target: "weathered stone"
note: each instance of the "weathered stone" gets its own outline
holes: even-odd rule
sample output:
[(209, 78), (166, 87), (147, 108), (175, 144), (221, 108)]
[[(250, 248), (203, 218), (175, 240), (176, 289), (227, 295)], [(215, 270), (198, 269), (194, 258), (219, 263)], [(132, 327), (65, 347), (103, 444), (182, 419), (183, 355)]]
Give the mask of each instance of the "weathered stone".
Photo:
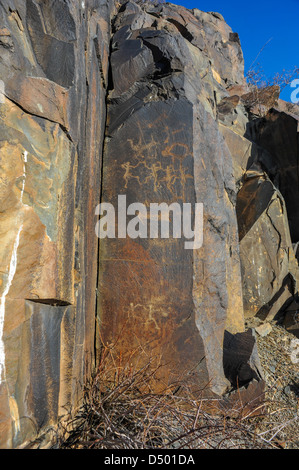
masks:
[[(18, 447), (56, 423), (67, 409), (78, 405), (85, 377), (89, 378), (103, 347), (113, 348), (121, 367), (126, 361), (135, 369), (150, 361), (157, 370), (152, 388), (161, 393), (169, 383), (185, 381), (196, 395), (205, 394), (227, 414), (232, 408), (246, 412), (263, 403), (263, 382), (253, 330), (245, 331), (244, 314), (268, 321), (283, 315), (285, 327), (297, 335), (293, 309), (298, 289), (298, 129), (299, 107), (280, 101), (278, 87), (252, 91), (245, 82), (243, 57), (238, 34), (233, 32), (220, 14), (166, 4), (122, 2), (117, 12), (113, 0), (66, 1), (60, 0), (2, 0), (0, 10), (0, 436), (0, 447)], [(149, 209), (150, 203), (178, 203), (179, 211), (187, 204), (203, 203), (203, 246), (194, 250), (185, 248), (186, 238), (175, 238), (171, 221), (169, 238), (150, 238), (150, 220), (148, 211), (137, 221), (122, 210), (120, 216), (148, 236), (97, 239), (95, 210), (99, 202), (110, 202), (117, 209), (120, 195), (125, 196), (127, 205), (137, 202)]]
[(234, 335), (226, 331), (224, 339), (224, 355), (223, 362), (226, 375), (230, 380), (234, 388), (240, 388), (248, 385), (254, 379), (258, 381), (262, 378), (262, 372), (257, 350), (254, 332), (253, 330), (249, 330), (244, 333), (238, 333)]
[(280, 87), (277, 85), (261, 88), (254, 86), (252, 90), (242, 96), (241, 98), (245, 106), (252, 116), (260, 117), (265, 115), (270, 109), (277, 106), (280, 93)]
[(293, 334), (299, 338), (299, 304), (298, 299), (297, 297), (291, 304), (287, 306), (283, 313), (283, 325), (289, 332)]
[[(130, 358), (141, 347), (146, 353), (144, 360), (154, 356), (160, 358), (162, 383), (155, 387), (161, 389), (167, 383), (188, 377), (197, 389), (209, 385), (211, 392), (222, 395), (230, 386), (223, 367), (223, 345), (225, 332), (236, 334), (244, 331), (237, 224), (235, 213), (236, 192), (233, 173), (232, 157), (216, 122), (216, 105), (212, 96), (218, 96), (217, 102), (226, 97), (225, 78), (229, 76), (228, 84), (244, 82), (240, 45), (225, 23), (213, 15), (196, 12), (194, 16), (182, 7), (145, 5), (142, 12), (128, 3), (120, 10), (112, 43), (116, 45), (111, 56), (113, 87), (109, 95), (108, 124), (103, 166), (103, 186), (102, 201), (111, 203), (117, 208), (118, 195), (126, 195), (128, 205), (134, 202), (144, 203), (149, 209), (149, 203), (200, 203), (204, 203), (204, 244), (200, 250), (184, 250), (184, 240), (173, 238), (167, 240), (142, 238), (104, 239), (100, 244), (99, 308), (98, 312), (101, 340), (124, 358)], [(144, 12), (160, 20), (147, 27), (136, 29), (136, 24), (143, 23)], [(225, 50), (230, 58), (229, 72), (220, 56)], [(219, 53), (214, 46), (216, 38), (212, 36), (217, 28), (219, 40)], [(167, 21), (176, 26), (178, 32), (168, 31)], [(198, 70), (204, 70), (201, 80), (197, 80)], [(213, 58), (211, 66), (207, 57)], [(139, 355), (134, 361), (141, 362)], [(120, 60), (122, 69), (117, 68)]]
[(299, 108), (298, 104), (296, 104), (284, 101), (284, 100), (279, 99), (277, 103), (276, 109), (281, 112), (284, 112), (288, 114), (292, 114), (295, 116), (299, 117)]
[(263, 323), (255, 328), (255, 331), (260, 335), (258, 336), (264, 337), (271, 333), (272, 329), (272, 327), (270, 323)]
[[(49, 8), (49, 3), (40, 1), (26, 0), (26, 24), (35, 57), (38, 64), (42, 69), (47, 79), (67, 88), (74, 84), (75, 74), (75, 60), (74, 41), (76, 41), (75, 27), (75, 23), (67, 4), (59, 0), (56, 2), (51, 2), (53, 6)], [(58, 39), (57, 37), (63, 37), (63, 40)]]
[[(262, 319), (272, 320), (285, 309), (292, 300), (298, 289), (298, 265), (295, 258), (296, 253), (292, 245), (297, 239), (296, 231), (297, 207), (294, 203), (298, 184), (296, 168), (297, 162), (297, 128), (296, 105), (289, 106), (279, 100), (276, 92), (272, 95), (273, 88), (269, 88), (261, 94), (266, 111), (274, 105), (278, 109), (271, 109), (265, 117), (253, 119), (247, 123), (245, 135), (240, 134), (234, 126), (230, 126), (228, 121), (222, 120), (221, 130), (233, 156), (235, 178), (239, 191), (237, 208), (242, 266), (242, 276), (245, 316), (257, 315)], [(245, 101), (241, 88), (239, 93), (232, 87), (231, 93), (236, 93)], [(267, 207), (270, 202), (271, 214), (269, 214)], [(275, 202), (271, 199), (276, 192)], [(246, 168), (245, 177), (241, 176)], [(287, 112), (279, 112), (282, 108)]]
[(0, 447), (17, 447), (57, 422), (58, 417), (66, 413), (69, 408), (77, 406), (81, 397), (84, 378), (89, 377), (94, 364), (94, 344), (98, 241), (94, 234), (94, 209), (99, 201), (101, 182), (101, 159), (106, 113), (106, 94), (110, 32), (110, 12), (113, 2), (99, 1), (82, 2), (4, 0), (0, 7), (0, 79), (3, 83), (0, 106), (0, 382)]
[(243, 288), (244, 310), (246, 316), (258, 315), (262, 318), (273, 319), (285, 302), (290, 301), (296, 292), (298, 278), (298, 265), (294, 254), (290, 236), (286, 208), (283, 198), (266, 175), (261, 176), (252, 172), (249, 176), (238, 194), (237, 205), (237, 211), (239, 230)]
[(243, 84), (241, 85), (232, 85), (227, 88), (227, 90), (230, 96), (232, 96), (236, 95), (240, 97), (248, 93), (249, 93), (250, 89), (248, 85), (247, 84)]
[(293, 243), (293, 248), (295, 256), (298, 262), (299, 260), (299, 242), (295, 242), (297, 243)]
[(297, 201), (299, 197), (298, 164), (298, 116), (279, 111), (275, 109), (271, 109), (265, 117), (251, 121), (248, 125), (247, 130), (246, 137), (267, 151), (266, 153), (262, 153), (258, 156), (258, 160), (262, 165), (264, 169), (273, 183), (281, 193), (285, 201), (287, 212), (292, 242), (299, 242), (298, 207)]
[(219, 128), (223, 135), (224, 139), (224, 145), (226, 145), (233, 158), (233, 171), (237, 189), (239, 190), (243, 183), (243, 177), (251, 162), (252, 162), (253, 144), (244, 137), (234, 130), (234, 126), (229, 127), (222, 122), (219, 122)]
[(195, 16), (199, 21), (200, 28), (203, 30), (204, 44), (204, 52), (206, 52), (212, 63), (212, 67), (224, 87), (227, 88), (233, 85), (245, 85), (244, 72), (244, 64), (242, 51), (238, 36), (232, 32), (231, 28), (227, 25), (222, 16), (218, 17), (213, 13), (206, 13), (194, 8), (193, 12)]
[(226, 375), (230, 380), (234, 388), (221, 402), (221, 406), (227, 413), (238, 416), (242, 415), (246, 416), (249, 413), (254, 416), (255, 414), (260, 415), (264, 407), (264, 402), (265, 398), (264, 391), (263, 373), (259, 358), (255, 337), (254, 329), (250, 329), (245, 332), (233, 335), (228, 332), (225, 332), (223, 351), (224, 350), (223, 362)]
[(217, 104), (217, 109), (219, 114), (222, 115), (230, 114), (231, 112), (235, 110), (240, 101), (240, 100), (239, 96), (235, 95), (225, 98), (224, 97), (218, 105)]

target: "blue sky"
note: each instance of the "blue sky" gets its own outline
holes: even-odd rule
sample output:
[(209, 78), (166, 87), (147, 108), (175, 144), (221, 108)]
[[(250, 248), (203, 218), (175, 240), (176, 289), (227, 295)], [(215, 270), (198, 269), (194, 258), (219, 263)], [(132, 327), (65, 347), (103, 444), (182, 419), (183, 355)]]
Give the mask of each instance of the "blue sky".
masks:
[[(236, 0), (184, 0), (176, 1), (171, 0), (172, 3), (182, 5), (190, 9), (195, 8), (205, 11), (213, 11), (221, 13), (234, 32), (239, 33), (245, 61), (245, 70), (247, 70), (268, 40), (272, 38), (259, 57), (258, 61), (262, 67), (267, 77), (271, 78), (278, 72), (285, 70), (292, 70), (295, 66), (299, 66), (299, 0), (272, 1), (266, 0), (253, 0), (245, 2)], [(281, 94), (281, 98), (290, 102), (290, 96), (293, 89), (287, 86)]]

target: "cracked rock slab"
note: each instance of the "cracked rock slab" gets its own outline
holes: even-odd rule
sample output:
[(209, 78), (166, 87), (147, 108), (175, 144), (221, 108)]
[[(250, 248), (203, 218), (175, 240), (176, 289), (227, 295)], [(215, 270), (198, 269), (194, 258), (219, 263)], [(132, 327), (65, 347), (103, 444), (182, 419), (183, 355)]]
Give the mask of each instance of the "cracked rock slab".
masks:
[(291, 301), (296, 291), (296, 285), (298, 277), (298, 266), (292, 246), (286, 209), (282, 195), (276, 189), (270, 179), (265, 176), (258, 176), (247, 179), (238, 194), (237, 205), (237, 211), (240, 241), (240, 251), (242, 271), (244, 310), (246, 316), (253, 316), (257, 315), (264, 319), (266, 318), (273, 319), (282, 307)]

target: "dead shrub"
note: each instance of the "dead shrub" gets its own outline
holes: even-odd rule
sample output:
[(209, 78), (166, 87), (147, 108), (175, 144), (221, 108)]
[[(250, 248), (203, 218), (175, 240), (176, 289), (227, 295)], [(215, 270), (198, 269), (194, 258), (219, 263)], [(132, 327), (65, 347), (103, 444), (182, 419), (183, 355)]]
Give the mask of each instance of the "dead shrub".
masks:
[(59, 426), (54, 446), (59, 448), (110, 449), (185, 449), (275, 448), (280, 447), (274, 441), (258, 434), (256, 430), (261, 417), (256, 416), (258, 410), (244, 415), (243, 409), (234, 409), (234, 417), (219, 413), (212, 414), (207, 411), (207, 404), (203, 398), (194, 399), (182, 382), (180, 386), (184, 393), (177, 394), (178, 383), (168, 386), (159, 394), (153, 392), (151, 384), (159, 370), (159, 365), (153, 366), (153, 361), (149, 360), (145, 366), (135, 369), (128, 360), (124, 365), (120, 356), (115, 357), (114, 348), (103, 348), (100, 364), (97, 373), (86, 385), (82, 407), (75, 416), (70, 416)]

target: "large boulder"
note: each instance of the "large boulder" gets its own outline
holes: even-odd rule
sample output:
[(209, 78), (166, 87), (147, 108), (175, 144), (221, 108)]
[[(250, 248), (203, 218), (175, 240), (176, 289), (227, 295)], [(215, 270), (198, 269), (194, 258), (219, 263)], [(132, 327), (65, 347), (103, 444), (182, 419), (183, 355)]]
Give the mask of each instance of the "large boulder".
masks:
[(258, 89), (236, 85), (229, 88), (230, 96), (223, 99), (218, 105), (218, 116), (220, 123), (220, 128), (233, 159), (234, 174), (238, 191), (237, 202), (237, 214), (239, 231), (244, 313), (246, 317), (258, 315), (262, 319), (279, 319), (287, 307), (294, 299), (298, 290), (298, 263), (296, 259), (298, 218), (296, 202), (298, 187), (297, 175), (298, 155), (298, 124), (299, 106), (279, 100), (279, 87), (275, 86)]
[[(243, 61), (239, 41), (220, 16), (168, 5), (146, 5), (141, 8), (130, 2), (122, 7), (117, 17), (112, 43), (111, 60), (112, 83), (108, 98), (108, 122), (103, 164), (102, 203), (111, 203), (118, 213), (119, 196), (126, 197), (127, 205), (138, 202), (145, 206), (139, 218), (139, 232), (132, 238), (122, 232), (118, 239), (111, 234), (100, 241), (98, 318), (102, 342), (125, 360), (140, 364), (152, 358), (159, 359), (160, 383), (154, 385), (159, 391), (170, 383), (188, 378), (193, 387), (221, 397), (231, 387), (233, 382), (226, 375), (224, 365), (224, 338), (226, 332), (232, 335), (245, 333), (244, 323), (237, 220), (235, 211), (236, 193), (232, 155), (224, 139), (218, 121), (217, 104), (230, 95), (226, 87), (244, 84)], [(168, 239), (149, 238), (150, 204), (177, 203), (181, 209), (187, 204), (203, 203), (203, 246), (192, 250), (185, 249), (185, 239), (172, 237)], [(131, 218), (122, 207), (120, 214), (128, 225)], [(245, 114), (236, 122), (245, 131)]]
[[(247, 125), (246, 137), (257, 144), (266, 151), (260, 154), (257, 159), (285, 200), (287, 211), (292, 243), (299, 241), (299, 227), (298, 222), (299, 210), (297, 202), (299, 195), (299, 185), (298, 160), (299, 156), (298, 137), (298, 127), (299, 115), (294, 114), (294, 109), (295, 105), (293, 105), (292, 112), (282, 111), (278, 108), (271, 108), (265, 116), (252, 121)], [(280, 106), (284, 109), (287, 109), (281, 102)]]
[(291, 240), (285, 203), (281, 194), (275, 187), (267, 175), (259, 170), (251, 168), (245, 175), (245, 181), (238, 194), (237, 205), (237, 213), (239, 228), (244, 307), (245, 317), (258, 316), (263, 319), (272, 320), (284, 306), (291, 302), (298, 288), (299, 272)]

